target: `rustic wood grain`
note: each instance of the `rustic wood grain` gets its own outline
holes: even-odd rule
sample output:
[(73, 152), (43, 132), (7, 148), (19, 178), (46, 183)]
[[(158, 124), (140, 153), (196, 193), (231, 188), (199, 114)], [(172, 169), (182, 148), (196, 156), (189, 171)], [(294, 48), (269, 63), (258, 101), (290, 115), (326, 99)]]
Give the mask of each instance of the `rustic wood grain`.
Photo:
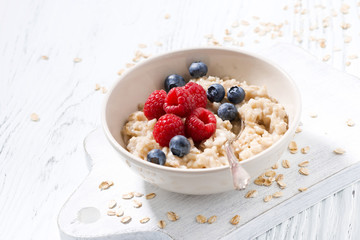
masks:
[[(244, 42), (244, 50), (259, 50), (280, 41), (302, 46), (320, 59), (329, 53), (331, 57), (327, 64), (360, 77), (359, 59), (350, 60), (351, 65), (346, 67), (347, 55), (360, 54), (359, 17), (360, 11), (357, 0), (341, 1), (299, 1), (308, 14), (294, 14), (294, 5), (298, 2), (288, 1), (243, 1), (228, 0), (215, 2), (186, 0), (177, 2), (161, 0), (153, 1), (86, 1), (0, 0), (0, 200), (0, 239), (59, 239), (55, 218), (65, 200), (88, 174), (82, 147), (82, 140), (87, 133), (99, 125), (99, 114), (104, 94), (94, 89), (96, 83), (109, 87), (117, 78), (117, 72), (130, 62), (139, 42), (149, 46), (141, 51), (154, 54), (184, 47), (204, 45), (208, 42), (203, 36), (212, 33), (221, 44), (225, 29), (230, 28), (235, 35), (242, 30), (246, 35), (238, 40)], [(357, 239), (360, 235), (359, 197), (360, 183), (357, 183), (299, 214), (262, 235), (259, 239), (328, 239)], [(253, 31), (258, 21), (280, 23), (286, 20), (288, 24), (283, 26), (283, 37), (272, 40), (269, 36), (257, 36)], [(322, 28), (322, 20), (331, 14), (332, 9), (336, 9), (337, 17), (331, 17), (329, 27)], [(311, 36), (327, 39), (326, 48), (321, 48), (317, 42), (308, 40)], [(250, 26), (231, 27), (233, 20), (249, 20)], [(349, 4), (349, 14), (342, 15), (339, 10), (342, 3)], [(35, 111), (40, 117), (40, 122), (32, 122), (29, 115)], [(351, 28), (344, 30), (338, 26), (345, 21), (351, 23)], [(294, 36), (294, 31), (302, 32), (301, 43)], [(352, 36), (351, 43), (343, 43), (346, 35)], [(154, 41), (162, 41), (163, 47), (155, 46)], [(72, 62), (77, 56), (83, 60), (78, 63)], [(313, 31), (308, 30), (313, 24), (319, 27)], [(167, 20), (163, 18), (168, 12), (171, 17)], [(251, 16), (259, 16), (261, 20), (254, 20)], [(48, 56), (48, 60), (40, 59), (43, 55)], [(327, 8), (315, 7), (322, 4)], [(288, 6), (288, 10), (283, 10), (283, 6)], [(338, 47), (342, 51), (333, 51)]]

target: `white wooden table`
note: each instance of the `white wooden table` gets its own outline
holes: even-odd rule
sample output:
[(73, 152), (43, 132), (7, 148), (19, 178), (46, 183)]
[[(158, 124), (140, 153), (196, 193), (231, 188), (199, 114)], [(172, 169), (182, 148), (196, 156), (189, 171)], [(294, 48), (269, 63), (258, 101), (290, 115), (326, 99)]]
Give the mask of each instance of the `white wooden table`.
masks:
[[(212, 33), (217, 43), (250, 50), (259, 50), (278, 42), (286, 42), (301, 46), (338, 69), (360, 76), (360, 65), (354, 54), (360, 54), (360, 27), (359, 20), (360, 8), (358, 2), (353, 0), (343, 1), (219, 1), (214, 3), (207, 1), (94, 1), (67, 0), (59, 1), (24, 0), (14, 1), (0, 0), (0, 239), (60, 239), (56, 222), (56, 218), (61, 206), (88, 173), (82, 143), (84, 136), (100, 124), (99, 116), (104, 95), (101, 91), (94, 91), (95, 83), (108, 88), (118, 77), (118, 71), (126, 68), (126, 63), (131, 63), (136, 49), (150, 55), (184, 47), (206, 45), (209, 40), (203, 36)], [(358, 211), (360, 202), (360, 182), (350, 186), (261, 235), (258, 239), (359, 239), (360, 215)], [(36, 122), (29, 120), (32, 112), (39, 114), (40, 120)], [(343, 2), (350, 6), (346, 15), (340, 11)], [(278, 27), (268, 23), (282, 24), (280, 37)], [(147, 48), (139, 48), (138, 44), (146, 44)], [(347, 27), (346, 23), (352, 24), (350, 28), (342, 29)], [(226, 36), (225, 29), (232, 33)], [(80, 62), (74, 62), (74, 58), (79, 58)], [(236, 28), (235, 20), (240, 24)]]

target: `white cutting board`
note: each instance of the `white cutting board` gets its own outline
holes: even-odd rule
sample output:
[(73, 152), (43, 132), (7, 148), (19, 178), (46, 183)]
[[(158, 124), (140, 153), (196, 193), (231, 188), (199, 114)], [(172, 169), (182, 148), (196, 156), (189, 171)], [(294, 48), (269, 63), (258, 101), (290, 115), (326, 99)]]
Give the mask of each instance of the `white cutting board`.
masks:
[[(270, 187), (258, 186), (251, 183), (245, 192), (232, 191), (220, 194), (203, 196), (193, 196), (178, 194), (162, 190), (157, 187), (147, 183), (131, 172), (108, 143), (100, 128), (94, 131), (84, 140), (84, 146), (88, 155), (88, 160), (91, 171), (84, 181), (63, 206), (58, 217), (58, 223), (61, 234), (66, 239), (123, 239), (200, 239), (210, 235), (212, 239), (249, 239), (257, 236), (294, 215), (318, 202), (333, 193), (360, 179), (360, 127), (360, 80), (353, 76), (340, 72), (317, 60), (300, 48), (285, 44), (280, 44), (259, 53), (272, 60), (289, 73), (296, 82), (302, 94), (303, 110), (302, 116), (303, 130), (294, 137), (299, 147), (311, 146), (308, 154), (286, 152), (280, 160), (287, 159), (292, 165), (288, 170), (281, 167), (274, 171), (284, 174), (287, 187), (282, 191), (284, 196), (264, 203), (263, 198), (280, 190), (276, 183)], [(126, 216), (131, 216), (132, 220), (127, 224), (120, 223), (120, 218), (107, 215), (109, 200), (115, 200), (124, 210)], [(122, 194), (134, 191), (146, 194), (154, 192), (158, 195), (153, 199), (146, 201), (145, 197), (133, 198), (143, 203), (142, 208), (134, 208), (131, 200), (121, 199)], [(209, 217), (216, 214), (218, 220), (212, 224), (198, 224), (194, 218), (199, 214)], [(310, 176), (299, 175), (297, 164), (305, 160), (309, 160)], [(98, 187), (103, 180), (112, 180), (115, 186), (101, 192)], [(169, 211), (175, 211), (181, 218), (175, 222), (170, 222), (165, 215)], [(249, 199), (243, 198), (246, 192), (253, 189), (259, 190), (257, 197)], [(236, 213), (241, 216), (240, 223), (235, 227), (228, 222)], [(332, 152), (337, 147), (345, 148), (346, 153), (338, 156)], [(160, 220), (166, 220), (167, 226), (160, 230), (156, 223)], [(347, 126), (346, 122), (349, 117), (357, 124), (352, 127)], [(150, 217), (150, 222), (141, 225), (139, 220), (145, 217)], [(298, 187), (309, 187), (306, 192), (299, 192)], [(311, 112), (319, 116), (315, 118), (310, 117)]]

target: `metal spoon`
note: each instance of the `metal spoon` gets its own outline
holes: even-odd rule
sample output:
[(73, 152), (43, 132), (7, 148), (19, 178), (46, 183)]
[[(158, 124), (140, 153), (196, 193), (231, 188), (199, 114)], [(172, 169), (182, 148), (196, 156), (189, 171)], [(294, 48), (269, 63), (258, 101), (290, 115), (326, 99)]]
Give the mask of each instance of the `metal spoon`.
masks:
[(241, 127), (240, 131), (236, 137), (235, 139), (229, 140), (227, 142), (225, 146), (226, 153), (230, 168), (233, 180), (233, 183), (235, 190), (244, 190), (248, 184), (250, 179), (250, 175), (249, 174), (241, 165), (236, 157), (235, 157), (232, 145), (233, 142), (239, 138), (243, 131), (245, 127), (245, 123), (241, 118)]

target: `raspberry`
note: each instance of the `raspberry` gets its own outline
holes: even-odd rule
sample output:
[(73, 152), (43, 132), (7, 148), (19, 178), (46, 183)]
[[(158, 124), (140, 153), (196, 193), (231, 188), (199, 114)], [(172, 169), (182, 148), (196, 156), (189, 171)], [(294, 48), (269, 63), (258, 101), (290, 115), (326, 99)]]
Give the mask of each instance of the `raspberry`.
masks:
[(155, 141), (160, 144), (161, 147), (169, 146), (169, 143), (172, 138), (177, 135), (185, 135), (185, 129), (184, 124), (181, 118), (173, 114), (166, 114), (159, 118), (154, 127), (153, 134)]
[(189, 114), (190, 114), (193, 109), (194, 104), (193, 99), (189, 91), (184, 88), (180, 87), (175, 87), (170, 90), (165, 100), (164, 107), (165, 112), (174, 114), (180, 117), (185, 117)]
[(194, 140), (194, 142), (200, 142), (211, 137), (214, 132), (215, 132), (216, 128), (216, 119), (213, 113), (208, 110), (204, 108), (197, 108), (188, 116), (185, 123), (185, 127), (186, 135)]
[(144, 107), (144, 113), (148, 120), (154, 119), (154, 118), (158, 119), (159, 118), (163, 115), (165, 114), (165, 112), (163, 108), (163, 105), (165, 101), (166, 96), (166, 92), (163, 90), (155, 90), (154, 92), (150, 94), (150, 95), (146, 101)]
[(201, 107), (206, 108), (207, 102), (207, 95), (205, 89), (200, 85), (193, 82), (189, 82), (183, 87), (188, 90), (192, 96), (193, 97), (195, 106), (193, 107), (196, 108)]

